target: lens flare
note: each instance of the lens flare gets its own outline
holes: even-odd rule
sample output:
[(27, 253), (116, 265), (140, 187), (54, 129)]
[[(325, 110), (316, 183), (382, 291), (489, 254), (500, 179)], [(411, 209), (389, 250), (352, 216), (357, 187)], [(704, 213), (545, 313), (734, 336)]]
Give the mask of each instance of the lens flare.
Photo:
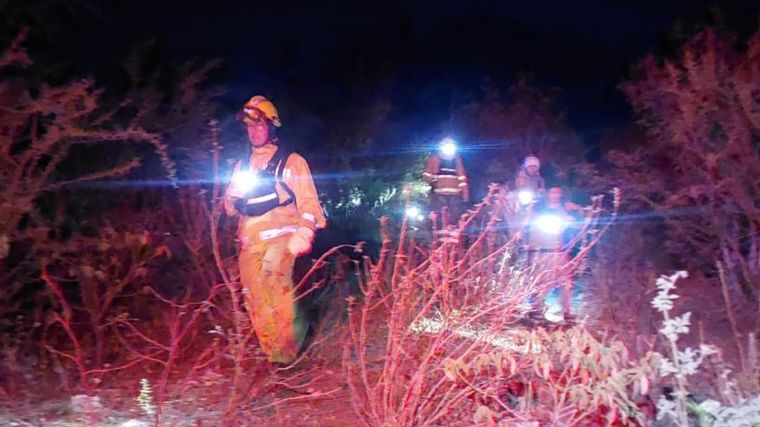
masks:
[(534, 196), (532, 191), (528, 190), (522, 190), (518, 192), (518, 200), (521, 205), (527, 205), (533, 202)]
[(562, 233), (566, 225), (566, 222), (560, 216), (551, 214), (544, 214), (536, 218), (535, 224), (540, 231), (547, 234), (556, 235)]
[(447, 157), (452, 157), (456, 154), (457, 148), (456, 142), (453, 138), (447, 137), (441, 141), (440, 146), (440, 150), (443, 155)]
[(258, 185), (258, 176), (254, 173), (250, 171), (242, 171), (234, 174), (232, 181), (234, 186), (238, 189), (244, 192), (248, 192), (249, 191)]
[(412, 220), (422, 221), (424, 218), (421, 211), (419, 207), (413, 206), (411, 206), (406, 209), (405, 213), (406, 217)]

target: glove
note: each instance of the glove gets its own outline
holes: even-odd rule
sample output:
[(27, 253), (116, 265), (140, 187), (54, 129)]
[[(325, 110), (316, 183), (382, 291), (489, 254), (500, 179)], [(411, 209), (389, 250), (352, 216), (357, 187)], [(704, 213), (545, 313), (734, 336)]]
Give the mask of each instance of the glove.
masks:
[(287, 248), (290, 253), (295, 256), (299, 256), (311, 251), (312, 247), (312, 242), (314, 235), (314, 231), (307, 227), (300, 226), (289, 239), (287, 243)]

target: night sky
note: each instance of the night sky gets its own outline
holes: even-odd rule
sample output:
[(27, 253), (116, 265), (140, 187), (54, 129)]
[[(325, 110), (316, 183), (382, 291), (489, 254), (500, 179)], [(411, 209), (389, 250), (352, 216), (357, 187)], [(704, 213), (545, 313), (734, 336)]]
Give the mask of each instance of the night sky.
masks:
[[(716, 2), (700, 0), (666, 1), (567, 1), (545, 2), (473, 1), (469, 2), (395, 1), (373, 2), (339, 1), (311, 3), (202, 1), (107, 1), (93, 9), (77, 8), (74, 14), (64, 16), (52, 49), (61, 53), (79, 73), (95, 72), (99, 79), (114, 72), (135, 44), (154, 37), (172, 58), (185, 59), (197, 56), (224, 59), (223, 75), (217, 77), (229, 91), (225, 103), (232, 109), (254, 94), (265, 93), (279, 104), (285, 123), (324, 128), (322, 112), (341, 102), (364, 102), (383, 95), (394, 101), (394, 113), (426, 127), (446, 119), (450, 104), (471, 99), (487, 78), (504, 88), (522, 72), (531, 75), (537, 85), (561, 88), (561, 100), (571, 125), (591, 145), (603, 133), (630, 120), (630, 112), (616, 85), (629, 74), (630, 66), (650, 52), (662, 52), (665, 36), (680, 19), (688, 25), (703, 23)], [(746, 35), (756, 28), (760, 7), (756, 1), (719, 1), (724, 26)]]

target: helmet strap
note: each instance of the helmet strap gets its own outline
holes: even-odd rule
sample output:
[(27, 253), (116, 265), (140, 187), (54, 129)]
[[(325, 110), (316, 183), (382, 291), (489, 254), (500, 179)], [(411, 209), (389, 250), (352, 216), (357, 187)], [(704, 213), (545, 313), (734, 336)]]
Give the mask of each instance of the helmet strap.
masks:
[(277, 131), (277, 127), (275, 126), (270, 122), (268, 122), (268, 141), (274, 144), (277, 144), (278, 140)]

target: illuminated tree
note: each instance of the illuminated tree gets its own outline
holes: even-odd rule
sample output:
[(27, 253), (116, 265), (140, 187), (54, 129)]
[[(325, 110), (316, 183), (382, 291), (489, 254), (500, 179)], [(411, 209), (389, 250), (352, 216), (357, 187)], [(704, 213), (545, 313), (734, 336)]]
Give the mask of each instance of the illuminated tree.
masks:
[(639, 124), (647, 133), (639, 148), (609, 153), (608, 159), (617, 167), (611, 174), (640, 209), (652, 210), (664, 216), (668, 227), (670, 249), (685, 262), (709, 270), (717, 259), (727, 268), (732, 291), (757, 294), (760, 275), (760, 161), (758, 150), (760, 146), (760, 31), (751, 37), (744, 49), (737, 49), (734, 40), (709, 29), (698, 34), (683, 46), (676, 57), (663, 61), (650, 57), (641, 62), (636, 76), (621, 86), (635, 110)]

